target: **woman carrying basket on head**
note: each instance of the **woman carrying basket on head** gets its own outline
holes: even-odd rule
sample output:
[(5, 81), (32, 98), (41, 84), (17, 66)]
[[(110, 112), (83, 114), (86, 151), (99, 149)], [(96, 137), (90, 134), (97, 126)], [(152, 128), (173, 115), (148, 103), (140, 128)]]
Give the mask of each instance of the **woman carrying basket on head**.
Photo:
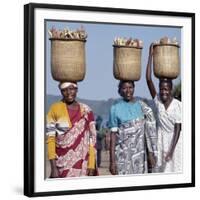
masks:
[(153, 168), (156, 163), (156, 158), (157, 145), (156, 124), (153, 113), (150, 107), (146, 105), (143, 101), (138, 100), (133, 96), (135, 87), (134, 81), (119, 81), (118, 91), (122, 99), (113, 104), (110, 111), (109, 125), (111, 132), (110, 159), (110, 170), (113, 175), (118, 174), (122, 175), (129, 174), (139, 174), (148, 173), (147, 159)]
[(52, 104), (47, 115), (47, 126), (46, 124), (47, 131), (48, 157), (50, 161), (51, 167), (51, 173), (50, 177), (54, 178), (73, 177), (97, 175), (96, 160), (96, 137), (95, 122), (93, 113), (91, 109), (86, 105), (82, 103), (76, 101), (76, 97), (78, 88), (76, 83), (70, 82), (59, 83), (59, 88), (63, 97), (62, 100)]
[(181, 144), (181, 140), (179, 138), (181, 130), (181, 102), (172, 96), (172, 89), (173, 87), (172, 80), (168, 78), (159, 78), (159, 94), (157, 94), (154, 84), (152, 80), (151, 75), (152, 71), (151, 66), (153, 52), (153, 48), (154, 44), (151, 44), (149, 51), (149, 57), (147, 66), (146, 71), (146, 79), (149, 90), (152, 97), (154, 101), (156, 109), (157, 122), (158, 142), (158, 160), (157, 164), (159, 168), (159, 172), (180, 172), (182, 165), (181, 152), (180, 148)]

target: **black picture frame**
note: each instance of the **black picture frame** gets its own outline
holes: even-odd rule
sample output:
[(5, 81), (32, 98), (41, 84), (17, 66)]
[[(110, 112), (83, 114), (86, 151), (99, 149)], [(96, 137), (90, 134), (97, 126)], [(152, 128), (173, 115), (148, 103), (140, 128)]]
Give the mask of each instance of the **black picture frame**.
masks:
[[(195, 187), (195, 13), (159, 11), (147, 10), (125, 9), (118, 8), (94, 7), (81, 6), (48, 4), (41, 4), (31, 3), (24, 6), (24, 195), (31, 197), (40, 196), (66, 195), (90, 193), (115, 192), (123, 191), (146, 190), (152, 189), (173, 188)], [(116, 187), (98, 188), (55, 191), (45, 191), (39, 192), (35, 190), (35, 150), (36, 146), (35, 133), (36, 122), (35, 113), (35, 100), (39, 98), (35, 92), (35, 80), (37, 80), (35, 69), (36, 62), (35, 61), (35, 31), (37, 31), (35, 27), (35, 10), (40, 9), (48, 10), (48, 9), (60, 11), (66, 10), (75, 11), (83, 11), (114, 14), (117, 13), (133, 15), (133, 14), (142, 15), (147, 15), (159, 17), (171, 17), (171, 16), (184, 19), (188, 19), (192, 22), (190, 23), (191, 39), (190, 43), (191, 47), (191, 70), (191, 78), (190, 76), (191, 84), (190, 90), (191, 94), (190, 100), (191, 104), (191, 141), (190, 145), (191, 147), (191, 161), (190, 165), (191, 169), (191, 181), (189, 182), (154, 185), (130, 186), (122, 187)]]

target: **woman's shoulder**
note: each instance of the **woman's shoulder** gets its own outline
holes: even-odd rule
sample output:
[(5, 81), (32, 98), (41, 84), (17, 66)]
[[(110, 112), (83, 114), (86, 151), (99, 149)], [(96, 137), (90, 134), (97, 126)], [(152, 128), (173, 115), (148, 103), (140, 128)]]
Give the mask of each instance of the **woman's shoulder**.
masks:
[(142, 110), (146, 112), (146, 111), (150, 112), (154, 110), (154, 105), (152, 100), (143, 99), (139, 99), (141, 100), (138, 100), (138, 102), (140, 105), (142, 109)]
[(182, 106), (182, 102), (179, 100), (175, 98), (173, 98), (173, 102), (172, 100), (174, 106), (177, 107), (181, 107)]
[(141, 108), (150, 108), (149, 104), (148, 103), (148, 102), (143, 99), (140, 99), (136, 101), (136, 105), (137, 103), (140, 107), (141, 105)]
[(61, 100), (56, 102), (55, 102), (52, 104), (51, 104), (50, 108), (52, 109), (56, 109), (64, 106), (65, 105), (63, 101)]
[(178, 104), (179, 104), (183, 103), (179, 100), (175, 98), (173, 98), (173, 101)]
[(84, 103), (78, 102), (80, 106), (81, 110), (88, 112), (91, 112), (92, 110), (88, 105)]
[(125, 102), (124, 101), (124, 100), (120, 98), (121, 99), (117, 99), (112, 103), (111, 108), (112, 109), (113, 109), (123, 106)]

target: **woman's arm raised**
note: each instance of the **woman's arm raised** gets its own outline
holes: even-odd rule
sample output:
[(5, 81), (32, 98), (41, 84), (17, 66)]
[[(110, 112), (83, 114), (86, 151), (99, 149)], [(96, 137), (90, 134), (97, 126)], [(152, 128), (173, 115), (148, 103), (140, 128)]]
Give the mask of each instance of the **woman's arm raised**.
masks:
[(146, 71), (146, 81), (150, 92), (153, 99), (154, 99), (154, 98), (156, 95), (156, 90), (153, 82), (151, 77), (152, 69), (152, 64), (151, 66), (152, 62), (153, 48), (153, 42), (150, 46), (149, 51), (149, 55)]

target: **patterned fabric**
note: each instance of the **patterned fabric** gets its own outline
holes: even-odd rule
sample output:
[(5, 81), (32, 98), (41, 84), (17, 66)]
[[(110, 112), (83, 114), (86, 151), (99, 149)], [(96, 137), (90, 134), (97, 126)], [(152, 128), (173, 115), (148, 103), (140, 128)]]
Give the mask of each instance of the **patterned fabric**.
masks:
[[(90, 108), (86, 105), (80, 103), (80, 107), (81, 113), (76, 111), (79, 117), (73, 118), (77, 121), (71, 120), (70, 122), (69, 113), (66, 106), (63, 102), (59, 102), (52, 106), (53, 110), (50, 109), (47, 120), (47, 134), (50, 138), (54, 133), (56, 137), (56, 164), (59, 170), (60, 177), (70, 177), (85, 176), (87, 171), (88, 165), (89, 153), (89, 149), (96, 146), (96, 135), (94, 117), (92, 112)], [(51, 128), (49, 130), (49, 124), (51, 124)], [(57, 111), (54, 109), (56, 104)], [(95, 156), (96, 154), (96, 148), (95, 150)], [(62, 125), (65, 124), (65, 127)], [(68, 125), (71, 124), (71, 127)]]
[[(142, 174), (148, 172), (147, 161), (147, 150), (152, 153), (156, 154), (157, 150), (157, 145), (156, 125), (152, 110), (145, 103), (140, 101), (136, 101), (135, 103), (129, 102), (129, 104), (135, 104), (127, 107), (130, 109), (122, 109), (121, 102), (118, 104), (114, 104), (111, 110), (110, 117), (110, 121), (121, 122), (117, 124), (118, 130), (116, 134), (116, 142), (115, 153), (117, 166), (118, 174)], [(122, 116), (126, 116), (130, 113), (134, 113), (132, 117), (133, 119), (128, 121), (124, 121), (124, 117), (120, 118)], [(113, 126), (116, 128), (114, 123), (110, 122), (110, 127), (112, 131)], [(131, 110), (135, 108), (137, 110)]]
[(180, 136), (174, 152), (172, 160), (166, 163), (164, 159), (166, 155), (170, 148), (174, 132), (174, 129), (175, 123), (181, 123), (181, 114), (182, 116), (181, 107), (181, 102), (176, 99), (173, 99), (169, 106), (166, 110), (163, 104), (157, 95), (154, 99), (154, 101), (156, 106), (157, 118), (158, 139), (158, 160), (159, 172), (181, 172), (182, 170), (182, 133), (181, 131)]

